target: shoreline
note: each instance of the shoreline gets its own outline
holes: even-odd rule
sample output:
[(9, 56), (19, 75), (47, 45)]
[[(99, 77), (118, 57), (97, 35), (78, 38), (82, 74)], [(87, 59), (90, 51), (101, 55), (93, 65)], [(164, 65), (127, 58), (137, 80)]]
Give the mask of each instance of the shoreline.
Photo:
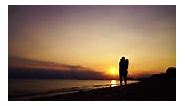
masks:
[[(46, 92), (38, 93), (34, 93), (19, 95), (9, 95), (8, 97), (10, 102), (11, 101), (26, 101), (34, 99), (33, 100), (36, 98), (39, 98), (52, 97), (60, 95), (69, 95), (80, 92), (88, 92), (94, 90), (105, 89), (109, 89), (114, 87), (118, 87), (120, 85), (116, 84), (107, 84), (105, 85), (98, 85), (88, 86), (76, 87), (74, 88), (76, 89), (72, 89), (75, 87), (70, 88), (65, 88), (63, 89), (50, 91)], [(132, 84), (140, 82), (138, 81), (133, 81), (135, 82), (130, 82), (129, 85)]]

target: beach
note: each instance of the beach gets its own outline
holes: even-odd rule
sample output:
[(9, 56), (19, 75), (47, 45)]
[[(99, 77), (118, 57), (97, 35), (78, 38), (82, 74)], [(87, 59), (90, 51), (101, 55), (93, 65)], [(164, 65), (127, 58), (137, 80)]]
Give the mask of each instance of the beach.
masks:
[(32, 100), (41, 101), (175, 101), (176, 99), (176, 86), (173, 85), (176, 83), (170, 83), (158, 81), (140, 81), (142, 82), (130, 84), (126, 86), (122, 86), (110, 87), (100, 88), (92, 90), (86, 91), (81, 91), (73, 93), (67, 94), (58, 95), (46, 97), (41, 97), (32, 99)]

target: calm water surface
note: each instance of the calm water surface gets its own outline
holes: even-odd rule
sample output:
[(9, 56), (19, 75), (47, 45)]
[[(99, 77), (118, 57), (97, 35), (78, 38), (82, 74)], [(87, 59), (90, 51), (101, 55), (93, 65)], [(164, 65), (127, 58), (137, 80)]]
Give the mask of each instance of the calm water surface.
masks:
[[(119, 81), (115, 80), (64, 80), (48, 79), (40, 80), (35, 79), (27, 80), (9, 79), (8, 84), (8, 93), (9, 97), (17, 97), (34, 95), (53, 94), (58, 94), (69, 93), (82, 90), (87, 90), (99, 88), (106, 87), (112, 87), (117, 86), (119, 85)], [(128, 84), (135, 83), (138, 81), (128, 81)]]

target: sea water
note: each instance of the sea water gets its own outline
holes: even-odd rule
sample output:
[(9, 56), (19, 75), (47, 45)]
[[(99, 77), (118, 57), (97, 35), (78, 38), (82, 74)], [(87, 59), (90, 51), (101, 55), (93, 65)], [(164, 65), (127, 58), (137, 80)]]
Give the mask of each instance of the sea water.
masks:
[[(9, 98), (22, 97), (29, 97), (47, 95), (53, 95), (69, 93), (76, 92), (82, 90), (87, 90), (99, 88), (108, 87), (112, 87), (117, 86), (119, 85), (119, 81), (115, 80), (72, 80), (54, 79), (9, 79), (8, 82), (8, 94)], [(129, 79), (128, 84), (135, 83), (138, 81), (130, 81)]]

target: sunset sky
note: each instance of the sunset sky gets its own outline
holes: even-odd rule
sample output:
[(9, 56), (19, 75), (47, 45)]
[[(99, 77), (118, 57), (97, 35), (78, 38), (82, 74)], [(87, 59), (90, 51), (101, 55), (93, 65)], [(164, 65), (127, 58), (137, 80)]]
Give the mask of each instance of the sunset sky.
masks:
[(85, 67), (102, 73), (113, 75), (117, 74), (118, 70), (118, 63), (121, 56), (124, 56), (130, 60), (129, 69), (129, 75), (135, 75), (157, 73), (164, 72), (167, 67), (172, 66), (176, 66), (176, 6), (130, 6), (118, 6), (77, 6), (25, 6), (13, 6), (9, 5), (8, 10), (8, 35), (9, 57), (19, 57), (34, 60), (53, 62), (55, 63), (72, 65)]

